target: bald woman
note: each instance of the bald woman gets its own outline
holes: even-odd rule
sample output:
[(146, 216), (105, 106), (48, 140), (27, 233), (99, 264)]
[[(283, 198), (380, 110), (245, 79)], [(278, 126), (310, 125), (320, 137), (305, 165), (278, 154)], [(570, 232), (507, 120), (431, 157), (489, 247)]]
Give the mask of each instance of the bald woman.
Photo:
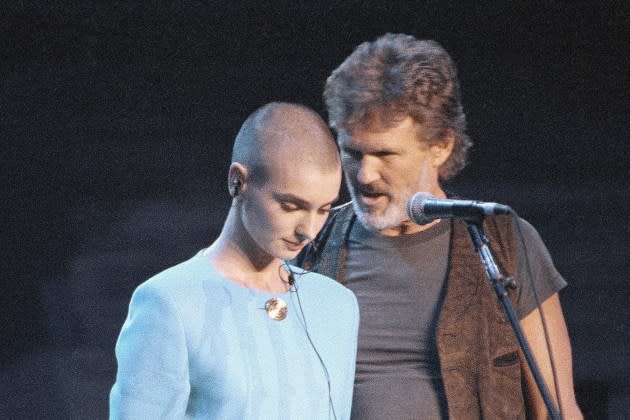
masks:
[(235, 140), (227, 181), (232, 204), (221, 233), (214, 243), (187, 261), (156, 275), (138, 287), (132, 296), (128, 316), (122, 328), (116, 347), (118, 366), (117, 378), (110, 394), (110, 419), (162, 418), (245, 419), (349, 419), (352, 396), (359, 316), (356, 299), (350, 291), (328, 277), (302, 270), (287, 263), (318, 233), (338, 195), (342, 176), (337, 148), (324, 120), (306, 106), (284, 103), (271, 103), (255, 111), (244, 123)]

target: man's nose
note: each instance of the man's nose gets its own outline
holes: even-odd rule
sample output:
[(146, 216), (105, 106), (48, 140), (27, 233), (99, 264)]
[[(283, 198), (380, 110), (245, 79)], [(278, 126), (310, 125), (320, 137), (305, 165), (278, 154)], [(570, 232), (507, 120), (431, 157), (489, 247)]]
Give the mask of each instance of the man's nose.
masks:
[(356, 177), (359, 184), (368, 185), (376, 181), (380, 177), (378, 167), (379, 169), (378, 159), (372, 156), (363, 156), (361, 160), (358, 163), (359, 166)]

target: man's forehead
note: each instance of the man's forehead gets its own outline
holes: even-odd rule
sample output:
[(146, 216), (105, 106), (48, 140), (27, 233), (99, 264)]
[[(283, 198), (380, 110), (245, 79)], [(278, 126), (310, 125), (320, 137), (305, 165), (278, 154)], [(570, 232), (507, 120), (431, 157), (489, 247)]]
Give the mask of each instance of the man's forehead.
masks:
[(400, 139), (401, 135), (417, 137), (421, 126), (409, 117), (393, 125), (373, 124), (366, 126), (355, 127), (346, 131), (341, 129), (338, 134), (338, 143), (341, 145), (360, 143), (393, 143)]
[(406, 111), (398, 109), (393, 105), (385, 105), (370, 108), (366, 110), (360, 111), (346, 120), (344, 127), (348, 130), (359, 129), (364, 130), (369, 129), (374, 130), (390, 128), (396, 126), (407, 119), (412, 119), (411, 115)]
[(386, 132), (398, 128), (420, 128), (421, 124), (416, 121), (413, 117), (407, 114), (399, 114), (389, 116), (391, 115), (376, 116), (362, 122), (362, 123), (349, 126), (347, 130), (350, 134), (358, 132)]

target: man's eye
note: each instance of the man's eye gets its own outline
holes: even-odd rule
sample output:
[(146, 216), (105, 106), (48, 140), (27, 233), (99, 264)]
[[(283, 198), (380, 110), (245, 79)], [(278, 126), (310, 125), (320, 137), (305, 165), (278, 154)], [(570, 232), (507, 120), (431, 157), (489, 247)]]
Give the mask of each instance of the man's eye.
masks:
[(380, 151), (375, 153), (375, 156), (380, 157), (386, 157), (393, 156), (394, 154), (393, 152), (389, 151)]

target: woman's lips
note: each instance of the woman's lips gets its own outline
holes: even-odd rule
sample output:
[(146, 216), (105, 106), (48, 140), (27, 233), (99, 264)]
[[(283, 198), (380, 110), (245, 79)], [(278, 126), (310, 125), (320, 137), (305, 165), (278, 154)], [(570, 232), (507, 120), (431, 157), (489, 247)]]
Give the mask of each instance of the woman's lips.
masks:
[(286, 244), (288, 249), (292, 251), (299, 251), (303, 248), (306, 243), (305, 241), (298, 242), (294, 242), (286, 239), (284, 239), (284, 241)]

